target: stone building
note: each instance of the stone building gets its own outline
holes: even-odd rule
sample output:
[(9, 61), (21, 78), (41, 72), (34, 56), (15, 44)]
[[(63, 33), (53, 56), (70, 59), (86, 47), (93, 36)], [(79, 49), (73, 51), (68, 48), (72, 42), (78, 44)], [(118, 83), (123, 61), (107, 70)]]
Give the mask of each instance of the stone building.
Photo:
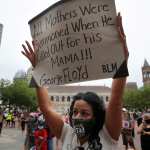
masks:
[(69, 109), (69, 107), (71, 103), (72, 99), (74, 95), (80, 92), (85, 92), (90, 91), (95, 92), (103, 99), (106, 104), (107, 105), (110, 96), (111, 90), (109, 87), (103, 86), (54, 86), (56, 87), (52, 87), (48, 89), (49, 93), (49, 96), (52, 101), (53, 101), (54, 107), (57, 112), (61, 114), (66, 114)]
[(144, 64), (142, 68), (142, 73), (143, 81), (143, 85), (150, 85), (150, 66), (147, 60), (145, 58)]
[[(57, 112), (61, 114), (63, 114), (67, 113), (68, 110), (72, 100), (73, 96), (80, 92), (85, 92), (89, 91), (97, 93), (104, 101), (106, 104), (106, 106), (108, 102), (110, 97), (111, 92), (111, 88), (110, 88), (106, 86), (75, 86), (63, 85), (61, 86), (53, 86), (48, 89), (50, 99), (53, 101), (54, 107)], [(28, 80), (30, 84), (30, 81), (32, 76), (33, 70), (31, 66), (27, 71), (27, 80)]]
[(128, 82), (126, 85), (126, 90), (137, 90), (138, 88), (137, 83), (135, 82)]

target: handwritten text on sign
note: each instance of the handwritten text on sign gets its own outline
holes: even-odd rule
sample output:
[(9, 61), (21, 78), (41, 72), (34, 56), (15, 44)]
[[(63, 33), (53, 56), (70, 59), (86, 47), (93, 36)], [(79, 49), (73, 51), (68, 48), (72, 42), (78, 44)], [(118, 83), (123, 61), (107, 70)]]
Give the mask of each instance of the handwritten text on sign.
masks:
[(61, 1), (49, 8), (33, 19), (29, 22), (30, 26), (31, 32), (33, 39), (37, 40), (39, 44), (37, 51), (36, 49), (38, 62), (33, 75), (38, 84), (42, 86), (45, 85), (58, 85), (62, 84), (69, 83), (113, 77), (119, 68), (122, 63), (124, 59), (123, 50), (121, 43), (119, 39), (117, 30), (116, 25), (116, 15), (115, 4), (113, 0), (93, 0), (95, 1), (87, 0), (69, 0), (71, 1), (61, 2)]

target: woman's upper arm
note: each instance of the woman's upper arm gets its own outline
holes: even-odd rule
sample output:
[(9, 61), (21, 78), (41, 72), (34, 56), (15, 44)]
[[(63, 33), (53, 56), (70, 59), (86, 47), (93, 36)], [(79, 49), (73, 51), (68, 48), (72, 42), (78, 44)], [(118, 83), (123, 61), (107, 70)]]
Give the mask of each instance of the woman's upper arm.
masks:
[(106, 122), (105, 120), (106, 127), (110, 135), (113, 139), (118, 140), (119, 137), (121, 132), (122, 124), (122, 98), (125, 85), (126, 81), (126, 78), (123, 77), (123, 78), (114, 79), (112, 85), (111, 97), (109, 102), (108, 107), (106, 111)]
[(53, 104), (49, 97), (48, 92), (48, 90), (46, 88), (42, 87), (38, 87), (37, 90), (38, 103), (40, 107), (41, 111), (42, 111), (46, 119), (46, 122), (50, 129), (53, 134), (58, 138), (60, 137), (61, 133), (64, 123), (61, 116), (55, 111), (54, 112)]
[(61, 116), (54, 111), (55, 110), (50, 109), (46, 112), (45, 113), (44, 115), (46, 119), (46, 122), (52, 133), (58, 138), (60, 138), (64, 124), (64, 123)]
[(143, 130), (143, 123), (141, 124), (140, 125), (137, 129), (137, 133), (140, 134), (141, 134), (141, 133)]

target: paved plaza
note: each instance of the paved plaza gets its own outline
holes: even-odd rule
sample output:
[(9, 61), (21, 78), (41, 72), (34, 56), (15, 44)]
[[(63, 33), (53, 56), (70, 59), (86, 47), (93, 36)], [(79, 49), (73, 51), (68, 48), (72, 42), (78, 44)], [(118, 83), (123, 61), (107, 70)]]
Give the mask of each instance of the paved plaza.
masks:
[(0, 137), (0, 150), (25, 150), (23, 149), (24, 137), (26, 136), (23, 136), (21, 130), (17, 128), (3, 128), (2, 135)]
[[(20, 129), (16, 128), (3, 128), (3, 131), (1, 136), (0, 137), (0, 150), (24, 150), (23, 144), (24, 144), (25, 135), (22, 135), (22, 133)], [(140, 140), (139, 135), (136, 135), (135, 138), (134, 142), (137, 149), (135, 150), (141, 150), (140, 145)], [(124, 147), (122, 146), (122, 142), (120, 139), (119, 146), (119, 150), (124, 150)]]

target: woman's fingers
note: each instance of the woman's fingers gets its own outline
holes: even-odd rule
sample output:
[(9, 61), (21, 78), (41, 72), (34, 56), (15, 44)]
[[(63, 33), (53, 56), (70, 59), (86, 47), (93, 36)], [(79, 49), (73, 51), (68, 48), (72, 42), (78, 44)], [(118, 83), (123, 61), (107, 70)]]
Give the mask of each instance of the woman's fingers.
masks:
[(34, 68), (36, 63), (35, 56), (35, 54), (34, 49), (33, 49), (28, 41), (25, 41), (26, 45), (22, 44), (22, 46), (24, 50), (25, 51), (21, 51), (22, 54), (28, 58), (28, 59), (31, 63)]
[(25, 41), (29, 51), (30, 51), (31, 54), (34, 54), (34, 50), (33, 49), (28, 41)]
[(121, 40), (125, 42), (126, 40), (126, 35), (125, 35), (122, 23), (122, 18), (120, 14), (121, 13), (118, 13), (117, 20), (117, 26), (118, 30)]
[(24, 44), (22, 44), (22, 46), (25, 52), (23, 52), (27, 54), (25, 55), (30, 55), (30, 53)]
[(21, 51), (22, 54), (27, 57), (30, 62), (31, 62), (32, 66), (34, 66), (34, 62), (33, 64), (32, 59), (30, 56), (31, 55), (27, 55), (24, 51)]
[(126, 38), (126, 35), (125, 35), (122, 23), (122, 15), (121, 17), (120, 13), (118, 13), (117, 20), (117, 25), (119, 32), (120, 35), (123, 40), (127, 39)]
[(121, 38), (122, 43), (123, 42), (127, 39), (126, 38), (122, 33), (122, 31), (120, 27), (118, 27), (118, 31)]
[(32, 44), (35, 51), (36, 48), (36, 44), (34, 40), (33, 39)]
[(26, 41), (27, 48), (23, 43), (22, 46), (24, 50), (24, 54), (25, 52), (26, 56), (30, 56), (33, 55), (34, 57), (35, 53), (33, 49), (29, 43), (30, 42)]
[(120, 38), (122, 43), (123, 43), (124, 49), (125, 58), (128, 59), (129, 54), (126, 42), (126, 35), (125, 35), (122, 23), (122, 15), (121, 17), (120, 13), (118, 13), (117, 20), (117, 26)]
[(117, 17), (117, 23), (118, 29), (119, 29), (121, 34), (124, 36), (125, 36), (124, 31), (122, 24), (122, 17), (120, 16), (120, 12)]
[(26, 53), (23, 51), (21, 51), (22, 54), (27, 57)]

